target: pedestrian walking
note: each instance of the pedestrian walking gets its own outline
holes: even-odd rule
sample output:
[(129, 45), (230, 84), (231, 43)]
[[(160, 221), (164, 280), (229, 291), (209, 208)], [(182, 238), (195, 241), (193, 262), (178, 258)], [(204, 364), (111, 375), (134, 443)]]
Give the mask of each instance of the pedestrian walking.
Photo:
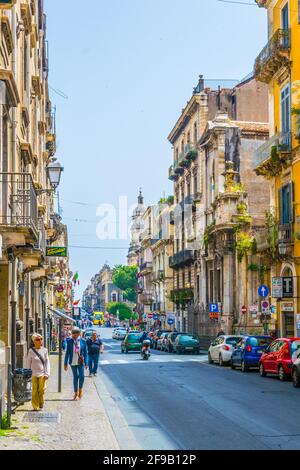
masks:
[(102, 341), (98, 335), (96, 331), (92, 332), (92, 337), (87, 340), (88, 357), (89, 373), (90, 376), (94, 375), (95, 377), (97, 374), (99, 360), (100, 352), (101, 354), (104, 350), (103, 342)]
[(84, 369), (87, 368), (87, 350), (86, 341), (81, 338), (81, 330), (77, 327), (72, 328), (72, 337), (67, 341), (67, 345), (65, 357), (64, 362), (64, 368), (66, 372), (70, 364), (73, 375), (74, 396), (74, 400), (76, 401), (83, 396), (84, 374)]
[(38, 334), (32, 334), (32, 342), (33, 346), (29, 350), (27, 355), (26, 366), (27, 368), (32, 370), (32, 406), (34, 411), (38, 411), (39, 409), (43, 409), (44, 405), (44, 396), (46, 388), (46, 382), (50, 375), (50, 363), (49, 358), (48, 351), (43, 345), (43, 337)]

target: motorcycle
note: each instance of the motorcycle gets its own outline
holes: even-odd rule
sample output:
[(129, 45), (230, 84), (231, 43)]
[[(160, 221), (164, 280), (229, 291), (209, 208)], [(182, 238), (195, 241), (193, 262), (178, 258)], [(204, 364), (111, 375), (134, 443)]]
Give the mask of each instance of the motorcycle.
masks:
[(148, 360), (151, 354), (150, 351), (150, 344), (151, 344), (149, 340), (144, 340), (142, 344), (141, 353), (142, 359), (144, 360)]

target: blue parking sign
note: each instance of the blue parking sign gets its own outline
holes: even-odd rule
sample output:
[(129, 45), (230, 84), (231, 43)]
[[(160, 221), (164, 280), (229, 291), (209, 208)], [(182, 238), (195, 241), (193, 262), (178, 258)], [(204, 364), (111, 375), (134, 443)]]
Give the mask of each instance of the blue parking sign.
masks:
[(210, 313), (219, 313), (219, 307), (218, 303), (213, 303), (209, 305)]

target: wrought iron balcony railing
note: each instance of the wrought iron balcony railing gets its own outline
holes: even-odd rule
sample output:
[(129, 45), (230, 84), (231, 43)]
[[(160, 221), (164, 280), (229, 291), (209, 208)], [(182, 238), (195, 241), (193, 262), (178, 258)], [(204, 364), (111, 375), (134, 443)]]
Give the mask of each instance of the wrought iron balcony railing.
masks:
[(274, 75), (281, 67), (285, 65), (289, 65), (289, 59), (288, 55), (290, 48), (290, 30), (286, 29), (278, 29), (270, 39), (267, 44), (256, 59), (254, 67), (254, 73), (256, 78), (260, 81), (267, 83), (269, 83)]
[(195, 261), (195, 254), (194, 250), (182, 250), (169, 258), (169, 267), (173, 269), (179, 268), (179, 267), (191, 264)]
[(272, 138), (268, 140), (263, 144), (254, 152), (253, 159), (253, 167), (256, 168), (260, 166), (270, 158), (272, 153), (272, 148), (275, 147), (278, 153), (283, 152), (290, 152), (292, 145), (292, 133), (290, 132), (275, 134)]
[(139, 302), (145, 305), (151, 305), (153, 303), (154, 299), (154, 294), (152, 292), (148, 291), (144, 291), (143, 293), (139, 295)]
[(293, 225), (291, 224), (283, 224), (278, 226), (278, 239), (279, 243), (293, 244)]
[(31, 175), (28, 173), (6, 173), (2, 172), (0, 175), (0, 226), (18, 227), (30, 229), (33, 234), (35, 239), (38, 240), (38, 206), (37, 195)]
[(194, 160), (197, 158), (198, 154), (197, 144), (196, 143), (192, 143), (190, 142), (185, 145), (183, 154), (183, 158), (189, 160)]
[(152, 261), (150, 262), (143, 262), (140, 266), (140, 272), (149, 271), (153, 270), (152, 269), (153, 264)]
[(169, 180), (174, 181), (176, 181), (178, 177), (178, 174), (175, 173), (174, 167), (172, 164), (169, 169), (169, 177), (168, 175)]

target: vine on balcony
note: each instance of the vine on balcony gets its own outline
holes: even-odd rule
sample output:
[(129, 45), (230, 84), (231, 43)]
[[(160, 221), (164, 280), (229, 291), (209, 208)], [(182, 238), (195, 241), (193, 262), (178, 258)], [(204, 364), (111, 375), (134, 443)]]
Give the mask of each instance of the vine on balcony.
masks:
[(274, 262), (277, 259), (278, 255), (277, 251), (278, 239), (278, 221), (275, 215), (271, 212), (266, 212), (266, 222), (265, 226), (267, 230), (268, 235), (267, 240), (269, 249), (268, 250), (271, 258)]
[(255, 242), (255, 240), (254, 236), (249, 233), (245, 232), (238, 232), (236, 235), (236, 250), (239, 263), (243, 260), (244, 256), (250, 254), (253, 249), (253, 246)]
[(278, 153), (278, 149), (277, 146), (273, 146), (271, 150), (271, 155), (269, 159), (265, 162), (258, 168), (255, 171), (257, 175), (259, 175), (263, 176), (267, 179), (271, 179), (281, 174), (283, 168), (283, 164)]

